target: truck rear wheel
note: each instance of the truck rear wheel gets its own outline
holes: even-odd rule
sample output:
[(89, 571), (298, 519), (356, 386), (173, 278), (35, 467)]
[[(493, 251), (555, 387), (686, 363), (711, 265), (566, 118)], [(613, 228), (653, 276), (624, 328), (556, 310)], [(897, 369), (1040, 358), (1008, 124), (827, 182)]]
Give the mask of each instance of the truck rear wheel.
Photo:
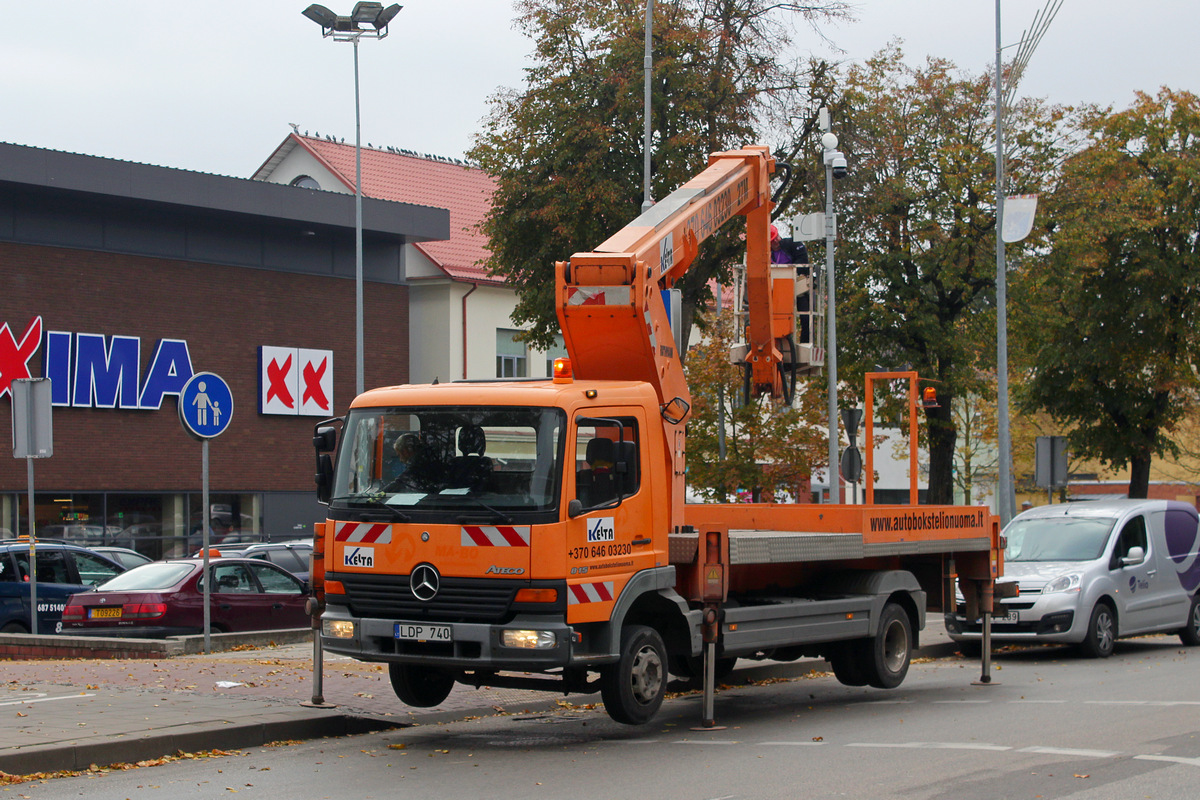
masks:
[(869, 640), (864, 643), (854, 640), (833, 645), (826, 657), (838, 681), (844, 685), (853, 687), (864, 686), (869, 682), (863, 660), (866, 649), (860, 644), (869, 644)]
[(391, 663), (389, 667), (389, 677), (393, 690), (399, 699), (407, 705), (421, 708), (437, 706), (447, 698), (455, 683), (454, 675), (446, 672), (416, 665)]
[(619, 661), (602, 667), (600, 679), (601, 694), (607, 712), (612, 719), (623, 724), (638, 725), (647, 723), (659, 710), (666, 692), (668, 655), (662, 639), (658, 632), (650, 627), (634, 625), (624, 629), (621, 639), (621, 652)]
[(911, 660), (912, 637), (910, 620), (903, 608), (894, 603), (888, 603), (884, 608), (876, 635), (862, 642), (861, 661), (868, 684), (876, 688), (889, 689), (899, 686), (906, 676)]

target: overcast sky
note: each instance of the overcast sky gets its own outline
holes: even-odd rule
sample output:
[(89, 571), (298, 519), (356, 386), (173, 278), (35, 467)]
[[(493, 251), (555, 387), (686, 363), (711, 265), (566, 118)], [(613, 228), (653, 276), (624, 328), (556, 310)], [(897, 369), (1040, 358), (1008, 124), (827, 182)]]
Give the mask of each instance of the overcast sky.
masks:
[[(50, 7), (0, 0), (9, 9), (7, 42), (0, 52), (0, 141), (243, 177), (251, 175), (290, 131), (288, 126), (354, 141), (353, 46), (322, 39), (317, 25), (302, 16), (305, 0), (207, 0), (204, 4), (150, 0), (109, 0)], [(529, 42), (512, 28), (512, 5), (506, 0), (406, 0), (386, 39), (360, 44), (363, 142), (461, 158), (498, 87), (521, 87)], [(1033, 57), (1020, 93), (1063, 103), (1093, 102), (1125, 107), (1138, 89), (1153, 93), (1162, 85), (1200, 93), (1200, 1), (1152, 0), (1137, 4), (1112, 0), (1066, 0)], [(863, 60), (896, 36), (912, 62), (934, 54), (974, 73), (993, 67), (995, 47), (995, 0), (860, 0), (856, 22), (826, 29), (844, 59)], [(1016, 43), (1046, 0), (1003, 0), (1003, 43)], [(801, 27), (797, 46), (805, 52), (821, 48), (817, 39)], [(349, 13), (351, 1), (327, 2), (335, 12)]]

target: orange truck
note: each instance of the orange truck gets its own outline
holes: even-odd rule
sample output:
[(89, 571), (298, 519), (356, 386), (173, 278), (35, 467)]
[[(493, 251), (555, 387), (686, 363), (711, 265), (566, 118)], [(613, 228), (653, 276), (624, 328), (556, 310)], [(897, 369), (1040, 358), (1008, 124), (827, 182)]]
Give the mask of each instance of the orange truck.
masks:
[(312, 606), (322, 650), (388, 665), (391, 685), (403, 703), (421, 708), (439, 705), (457, 683), (601, 694), (608, 715), (622, 724), (646, 724), (660, 708), (670, 674), (703, 678), (709, 724), (714, 677), (740, 658), (824, 657), (841, 683), (891, 688), (903, 681), (927, 613), (954, 602), (956, 578), (974, 616), (989, 610), (1000, 561), (998, 520), (984, 507), (916, 506), (915, 482), (911, 506), (784, 504), (685, 504), (685, 441), (691, 400), (663, 296), (696, 257), (701, 242), (734, 216), (745, 217), (748, 325), (740, 352), (753, 391), (780, 396), (804, 349), (796, 347), (796, 268), (772, 266), (769, 247), (771, 154), (758, 146), (711, 155), (709, 167), (599, 246), (556, 265), (557, 310), (569, 358), (555, 361), (553, 377), (403, 385), (369, 390), (354, 400), (346, 417), (317, 424), (317, 496), (328, 505), (327, 520), (317, 525)]

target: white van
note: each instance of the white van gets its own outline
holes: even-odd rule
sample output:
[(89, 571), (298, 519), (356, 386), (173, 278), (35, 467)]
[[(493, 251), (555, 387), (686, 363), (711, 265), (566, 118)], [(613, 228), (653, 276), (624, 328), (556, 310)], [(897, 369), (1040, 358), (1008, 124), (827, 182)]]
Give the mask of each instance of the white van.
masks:
[[(1048, 505), (1032, 509), (1016, 516), (1002, 532), (1007, 540), (1004, 558), (1004, 579), (1018, 582), (1019, 597), (998, 601), (992, 620), (992, 637), (995, 642), (1074, 643), (1084, 656), (1101, 658), (1112, 655), (1115, 639), (1151, 633), (1175, 633), (1189, 646), (1200, 645), (1200, 556), (1200, 523), (1195, 506), (1177, 501), (1118, 499)], [(981, 640), (981, 620), (968, 620), (959, 612), (945, 614), (946, 631), (952, 639), (976, 651)]]

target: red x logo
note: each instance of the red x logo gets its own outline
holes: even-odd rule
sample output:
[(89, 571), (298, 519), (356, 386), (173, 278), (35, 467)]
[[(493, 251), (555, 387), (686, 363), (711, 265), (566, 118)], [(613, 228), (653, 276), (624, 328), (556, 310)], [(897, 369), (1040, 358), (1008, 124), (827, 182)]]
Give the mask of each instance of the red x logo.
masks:
[(327, 368), (327, 358), (323, 358), (320, 362), (319, 367), (315, 368), (312, 362), (306, 363), (302, 371), (305, 387), (301, 401), (305, 403), (311, 401), (315, 402), (321, 409), (328, 411), (330, 407), (329, 402), (321, 385), (321, 380)]
[(269, 383), (266, 399), (268, 403), (275, 397), (288, 408), (294, 408), (295, 403), (287, 384), (287, 376), (291, 369), (292, 357), (290, 354), (282, 366), (273, 358), (267, 368), (267, 372)]
[(27, 379), (32, 377), (28, 365), (29, 361), (40, 345), (42, 329), (42, 319), (39, 315), (30, 321), (19, 343), (15, 339), (7, 323), (0, 327), (0, 397), (10, 393), (12, 380)]

